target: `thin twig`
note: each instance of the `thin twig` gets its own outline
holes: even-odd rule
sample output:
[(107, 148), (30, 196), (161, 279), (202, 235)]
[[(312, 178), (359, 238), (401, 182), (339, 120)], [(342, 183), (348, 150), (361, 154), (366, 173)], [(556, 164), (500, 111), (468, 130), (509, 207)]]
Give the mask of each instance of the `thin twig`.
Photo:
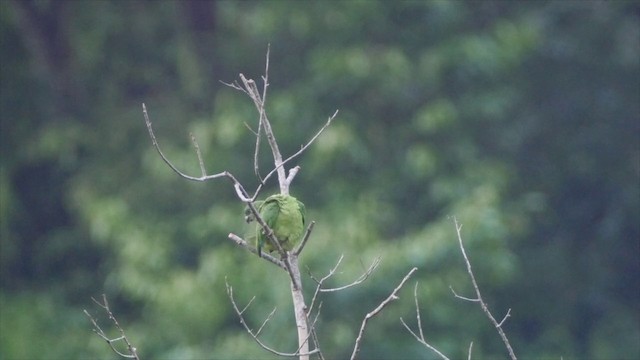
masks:
[(311, 279), (315, 281), (317, 285), (312, 298), (311, 303), (309, 307), (308, 312), (312, 311), (316, 301), (317, 297), (320, 292), (333, 292), (343, 290), (359, 284), (366, 280), (377, 267), (381, 261), (381, 257), (377, 257), (372, 263), (366, 271), (357, 279), (353, 282), (347, 285), (336, 288), (322, 288), (323, 284), (327, 280), (335, 274), (343, 259), (345, 255), (341, 255), (336, 264), (329, 272), (329, 273), (320, 279), (316, 279), (311, 273), (309, 269), (306, 269)]
[(277, 171), (283, 166), (287, 163), (301, 154), (318, 138), (331, 123), (338, 113), (338, 109), (335, 112), (320, 129), (305, 145), (301, 147), (301, 149), (274, 167), (264, 178), (264, 183)]
[(201, 172), (202, 177), (207, 176), (201, 152), (195, 136), (191, 133), (190, 136), (193, 144), (195, 148)]
[(272, 318), (275, 313), (277, 309), (278, 308), (274, 308), (271, 312), (263, 322), (259, 329), (256, 331), (255, 336), (258, 337), (264, 327), (267, 323)]
[(408, 331), (413, 335), (415, 339), (426, 347), (434, 352), (444, 360), (448, 360), (448, 358), (438, 350), (427, 342), (424, 335), (419, 307), (417, 291), (418, 283), (416, 282), (414, 289), (414, 296), (416, 311), (416, 318), (418, 325), (419, 335), (414, 332), (404, 321), (401, 317), (400, 320), (401, 322)]
[[(372, 260), (373, 261), (367, 270), (360, 275), (356, 280), (349, 284), (334, 288), (320, 288), (320, 292), (332, 292), (344, 290), (357, 285), (368, 279), (370, 275), (374, 272), (380, 263), (382, 258), (379, 256)], [(311, 278), (319, 285), (333, 275), (342, 260), (343, 256), (342, 254), (335, 267), (323, 278), (319, 281), (312, 277)]]
[[(318, 309), (315, 316), (314, 320), (311, 325), (309, 331), (310, 329), (311, 336), (314, 343), (315, 348), (318, 350), (318, 357), (320, 360), (324, 360), (324, 357), (321, 350), (318, 337), (317, 336), (316, 327), (315, 327), (319, 317), (321, 311), (322, 303), (320, 302), (318, 306)], [(312, 310), (309, 310), (308, 314), (310, 314)]]
[(152, 124), (148, 115), (146, 107), (143, 102), (142, 107), (146, 125), (153, 144), (153, 145), (165, 163), (175, 172), (180, 176), (186, 179), (194, 181), (200, 181), (200, 182), (212, 179), (217, 178), (228, 176), (226, 171), (217, 174), (211, 175), (203, 175), (199, 177), (190, 176), (180, 171), (177, 167), (172, 164), (164, 154), (161, 149), (153, 131)]
[[(116, 328), (119, 332), (120, 336), (116, 338), (109, 338), (98, 324), (97, 320), (85, 309), (84, 313), (88, 316), (94, 327), (93, 331), (104, 340), (106, 341), (114, 353), (121, 357), (131, 359), (139, 360), (139, 357), (137, 353), (137, 349), (132, 345), (126, 336), (123, 329), (110, 309), (107, 299), (105, 294), (102, 294), (102, 303), (101, 303), (92, 297), (92, 300), (106, 312), (109, 318), (114, 324)], [(128, 353), (124, 353), (116, 349), (113, 344), (119, 341), (123, 341), (126, 345)]]
[(377, 268), (381, 261), (381, 257), (376, 257), (372, 263), (366, 271), (360, 275), (360, 277), (351, 283), (346, 285), (334, 288), (321, 288), (320, 291), (323, 292), (334, 292), (344, 290), (357, 285), (363, 282), (368, 279), (368, 278), (373, 272)]
[(377, 268), (381, 261), (381, 257), (376, 257), (372, 263), (369, 267), (364, 273), (360, 275), (360, 277), (351, 283), (346, 285), (334, 288), (321, 288), (319, 292), (334, 292), (344, 290), (351, 287), (355, 286), (365, 281), (371, 274)]
[(455, 297), (466, 301), (473, 302), (479, 302), (482, 301), (478, 298), (470, 298), (462, 296), (456, 293), (452, 286), (449, 286), (450, 290), (451, 290)]
[(406, 282), (417, 269), (418, 268), (414, 267), (409, 272), (403, 279), (400, 283), (386, 299), (380, 303), (378, 307), (371, 312), (367, 313), (362, 323), (357, 337), (355, 343), (353, 351), (350, 359), (354, 360), (360, 348), (360, 345), (367, 322), (370, 319), (382, 311), (384, 307), (388, 305), (392, 301), (397, 300), (398, 298), (397, 294)]
[(510, 309), (500, 323), (495, 319), (482, 297), (479, 287), (477, 283), (464, 247), (461, 232), (462, 225), (458, 223), (457, 219), (454, 216), (454, 223), (456, 227), (457, 236), (460, 249), (466, 264), (467, 270), (476, 294), (476, 298), (475, 299), (464, 297), (459, 295), (450, 287), (455, 297), (468, 301), (475, 302), (479, 302), (482, 309), (496, 329), (500, 336), (508, 351), (509, 355), (512, 360), (517, 360), (516, 356), (506, 335), (502, 328), (504, 322), (510, 315)]
[(319, 293), (323, 283), (334, 274), (337, 269), (342, 261), (345, 255), (341, 255), (336, 264), (329, 272), (328, 274), (319, 280), (316, 280), (313, 276), (308, 268), (307, 269), (309, 275), (317, 284), (314, 294), (312, 298), (311, 303), (308, 309), (308, 313), (311, 313), (313, 310), (317, 296)]
[(307, 228), (307, 229), (302, 240), (298, 246), (294, 249), (293, 253), (297, 255), (301, 253), (304, 248), (306, 244), (315, 225), (315, 221), (311, 221)]
[[(324, 131), (328, 127), (338, 114), (339, 110), (336, 110), (333, 115), (329, 117), (326, 123), (316, 132), (314, 136), (295, 153), (279, 163), (263, 178), (258, 175), (260, 182), (252, 198), (255, 199), (258, 193), (269, 179), (281, 168), (290, 161), (297, 157), (305, 151)], [(232, 88), (243, 92), (253, 99), (255, 104), (258, 109), (260, 116), (258, 131), (254, 132), (249, 128), (256, 136), (258, 139), (262, 133), (263, 120), (269, 122), (264, 113), (263, 108), (261, 111), (257, 104), (262, 104), (264, 96), (260, 96), (255, 88), (255, 84), (252, 80), (248, 80), (240, 73), (241, 78), (245, 86), (249, 86), (250, 90), (239, 85), (237, 81), (232, 83), (220, 82)], [(257, 150), (254, 151), (254, 170), (258, 174), (257, 154)], [(259, 139), (256, 142), (256, 150), (259, 145)], [(285, 178), (283, 172), (283, 179), (285, 179), (285, 183), (287, 183), (287, 179)], [(290, 179), (288, 183), (290, 186)], [(271, 137), (275, 140), (275, 137)]]
[[(271, 148), (275, 167), (277, 170), (281, 193), (288, 194), (288, 187), (285, 187), (286, 179), (284, 171), (282, 167), (282, 157), (272, 128), (264, 107), (264, 100), (266, 96), (266, 91), (268, 87), (268, 72), (263, 77), (264, 84), (262, 96), (258, 90), (254, 80), (248, 79), (241, 73), (239, 76), (242, 82), (242, 87), (236, 82), (227, 85), (231, 86), (244, 92), (252, 99), (259, 114), (259, 127), (261, 124)], [(265, 70), (268, 71), (268, 60), (266, 63)], [(266, 182), (267, 178), (266, 176), (262, 182), (262, 183)], [(259, 145), (259, 140), (257, 140), (257, 145)]]
[(260, 181), (261, 185), (265, 182), (262, 178), (259, 172), (259, 168), (258, 157), (261, 134), (263, 126), (263, 120), (267, 119), (264, 113), (264, 105), (266, 100), (267, 94), (267, 89), (269, 85), (268, 77), (269, 71), (270, 48), (270, 44), (268, 44), (267, 47), (265, 63), (265, 72), (262, 77), (263, 81), (263, 89), (261, 105), (259, 109), (260, 115), (260, 120), (258, 126), (258, 131), (256, 140), (256, 144), (254, 158), (254, 170), (256, 175)]
[(188, 175), (182, 172), (165, 156), (160, 147), (153, 130), (152, 123), (147, 112), (144, 102), (142, 105), (145, 121), (153, 146), (166, 164), (176, 173), (181, 177), (193, 181), (204, 182), (210, 180), (225, 177), (232, 181), (239, 197), (243, 202), (254, 201), (259, 191), (258, 189), (255, 193), (254, 196), (250, 198), (247, 192), (241, 184), (230, 172), (226, 171), (210, 175), (207, 175), (204, 169), (204, 165), (199, 147), (193, 136), (192, 138), (200, 166), (200, 170), (204, 173), (198, 177)]
[(507, 312), (503, 318), (497, 326), (501, 328), (503, 324), (507, 319), (508, 318), (512, 315), (510, 315), (511, 311), (511, 308), (509, 308)]
[(253, 296), (244, 308), (239, 312), (242, 314), (247, 310), (256, 298), (256, 296)]

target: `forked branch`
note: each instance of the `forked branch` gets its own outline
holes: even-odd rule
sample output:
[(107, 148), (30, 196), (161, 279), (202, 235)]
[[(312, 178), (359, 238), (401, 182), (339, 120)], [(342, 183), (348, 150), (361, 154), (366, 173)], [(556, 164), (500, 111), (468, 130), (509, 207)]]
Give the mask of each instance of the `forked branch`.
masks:
[(354, 360), (360, 348), (360, 345), (366, 325), (368, 320), (372, 318), (381, 312), (385, 306), (386, 306), (391, 302), (398, 299), (397, 293), (401, 289), (411, 276), (418, 269), (414, 266), (409, 272), (402, 280), (400, 283), (386, 299), (379, 304), (379, 306), (372, 311), (366, 314), (361, 325), (358, 335), (356, 339), (354, 348), (350, 359)]
[[(108, 317), (114, 324), (120, 335), (120, 336), (110, 339), (98, 324), (98, 320), (91, 316), (85, 308), (84, 313), (88, 316), (94, 327), (93, 331), (104, 340), (105, 340), (114, 353), (123, 358), (139, 360), (139, 357), (137, 353), (137, 349), (132, 345), (110, 308), (107, 300), (106, 295), (102, 294), (102, 303), (93, 298), (91, 299), (105, 311)], [(117, 349), (114, 344), (119, 342), (124, 342), (127, 352), (123, 352)]]
[[(271, 126), (263, 107), (259, 110), (259, 124), (258, 131), (253, 133), (256, 135), (256, 149), (254, 153), (254, 170), (261, 182), (256, 191), (253, 198), (255, 198), (262, 187), (271, 177), (274, 173), (278, 172), (280, 185), (282, 193), (288, 193), (288, 187), (300, 168), (296, 166), (290, 170), (287, 177), (284, 170), (284, 165), (302, 154), (324, 131), (328, 127), (338, 114), (339, 110), (337, 110), (328, 118), (326, 122), (314, 135), (310, 140), (306, 143), (295, 153), (283, 160), (278, 147)], [(258, 155), (258, 150), (263, 129), (274, 155), (274, 167), (264, 178), (260, 178), (259, 174)], [(247, 80), (241, 73), (240, 75), (244, 85), (242, 86), (236, 82), (230, 83), (222, 83), (250, 96), (256, 105), (263, 104), (262, 100), (264, 96), (260, 96), (255, 87), (253, 80)]]
[(416, 282), (414, 289), (414, 296), (416, 311), (416, 318), (418, 326), (418, 330), (419, 334), (416, 334), (405, 322), (401, 317), (400, 320), (404, 326), (411, 334), (419, 342), (429, 349), (436, 353), (439, 357), (445, 360), (449, 360), (449, 358), (447, 357), (434, 347), (427, 342), (424, 336), (423, 328), (422, 326), (420, 313), (417, 293), (418, 283)]
[[(255, 298), (252, 298), (246, 306), (241, 311), (239, 308), (233, 296), (233, 288), (229, 285), (226, 276), (225, 281), (226, 290), (233, 307), (241, 323), (250, 336), (264, 349), (276, 355), (287, 357), (291, 357), (308, 356), (314, 354), (319, 353), (319, 349), (317, 348), (311, 351), (305, 353), (301, 353), (302, 343), (296, 351), (292, 353), (280, 352), (270, 347), (263, 342), (259, 338), (260, 333), (275, 314), (276, 308), (267, 316), (257, 331), (253, 331), (245, 321), (243, 314), (249, 307)], [(305, 345), (308, 342), (310, 334), (305, 341)]]
[(311, 313), (314, 307), (318, 294), (322, 292), (333, 292), (337, 291), (344, 290), (357, 285), (363, 282), (370, 276), (380, 263), (381, 259), (380, 257), (377, 257), (361, 276), (351, 283), (340, 287), (334, 288), (323, 288), (324, 283), (335, 274), (341, 263), (344, 258), (344, 255), (341, 255), (336, 264), (329, 272), (329, 273), (320, 279), (315, 278), (311, 273), (309, 269), (307, 269), (308, 274), (313, 281), (317, 283), (308, 311), (308, 313)]
[(487, 304), (483, 299), (478, 285), (471, 267), (471, 264), (467, 256), (463, 243), (461, 232), (462, 225), (458, 223), (457, 219), (454, 216), (454, 223), (456, 227), (457, 236), (461, 252), (465, 261), (468, 273), (475, 291), (476, 296), (475, 298), (471, 298), (458, 295), (451, 286), (450, 288), (456, 298), (472, 302), (478, 302), (486, 316), (487, 316), (496, 329), (506, 347), (510, 357), (513, 360), (517, 359), (509, 341), (502, 327), (503, 324), (510, 315), (511, 309), (508, 310), (506, 314), (500, 322), (497, 321), (489, 309)]

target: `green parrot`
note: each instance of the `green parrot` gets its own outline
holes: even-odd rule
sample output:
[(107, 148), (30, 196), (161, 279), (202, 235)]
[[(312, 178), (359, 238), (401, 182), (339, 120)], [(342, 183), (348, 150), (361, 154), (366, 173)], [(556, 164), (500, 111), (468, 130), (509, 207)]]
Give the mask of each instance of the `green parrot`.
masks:
[[(256, 201), (255, 205), (260, 215), (268, 226), (273, 230), (274, 234), (285, 251), (291, 251), (297, 244), (303, 235), (305, 223), (305, 205), (294, 197), (289, 195), (275, 194), (262, 201)], [(263, 249), (269, 253), (277, 249), (271, 242), (259, 224), (257, 224), (256, 235), (256, 248), (260, 257)], [(248, 206), (245, 210), (245, 220), (249, 223), (255, 220)]]

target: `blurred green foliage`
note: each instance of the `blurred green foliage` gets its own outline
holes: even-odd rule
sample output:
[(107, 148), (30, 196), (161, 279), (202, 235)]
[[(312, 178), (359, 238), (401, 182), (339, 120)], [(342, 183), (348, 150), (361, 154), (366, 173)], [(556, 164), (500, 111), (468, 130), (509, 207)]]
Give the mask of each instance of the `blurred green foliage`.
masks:
[[(254, 139), (243, 123), (254, 126), (257, 116), (249, 99), (218, 81), (232, 82), (240, 72), (258, 81), (263, 72), (266, 48), (271, 43), (270, 84), (267, 109), (283, 153), (295, 153), (337, 108), (341, 111), (333, 124), (296, 163), (302, 166), (291, 192), (303, 201), (317, 225), (301, 261), (316, 277), (325, 274), (344, 253), (344, 265), (328, 286), (337, 286), (353, 281), (374, 258), (382, 255), (382, 264), (368, 280), (356, 288), (323, 295), (318, 333), (327, 358), (348, 358), (362, 317), (384, 299), (409, 269), (415, 265), (425, 335), (430, 343), (452, 358), (464, 358), (471, 340), (474, 358), (506, 358), (505, 348), (477, 305), (454, 299), (448, 286), (468, 295), (472, 290), (457, 245), (452, 215), (462, 223), (467, 249), (485, 297), (497, 317), (512, 308), (505, 328), (520, 358), (633, 359), (640, 357), (640, 188), (640, 7), (636, 1), (463, 2), (459, 1), (243, 1), (51, 1), (0, 1), (0, 359), (113, 358), (81, 310), (100, 313), (90, 299), (104, 293), (143, 359), (226, 359), (271, 358), (241, 329), (224, 290), (227, 277), (241, 306), (256, 296), (246, 318), (256, 328), (275, 306), (278, 312), (264, 332), (264, 341), (283, 351), (294, 351), (296, 342), (287, 274), (239, 249), (226, 239), (228, 232), (243, 232), (242, 208), (228, 182), (190, 183), (174, 175), (153, 150), (142, 118), (141, 103), (146, 103), (160, 143), (170, 159), (187, 173), (198, 174), (198, 166), (188, 133), (197, 137), (209, 173), (229, 170), (250, 190), (258, 184), (252, 168)], [(415, 325), (412, 280), (389, 307), (369, 323), (360, 358), (434, 358), (401, 327), (400, 316)], [(270, 170), (267, 147), (261, 160), (262, 174)], [(313, 281), (306, 277), (307, 297), (312, 295)], [(272, 180), (264, 193), (277, 191)]]

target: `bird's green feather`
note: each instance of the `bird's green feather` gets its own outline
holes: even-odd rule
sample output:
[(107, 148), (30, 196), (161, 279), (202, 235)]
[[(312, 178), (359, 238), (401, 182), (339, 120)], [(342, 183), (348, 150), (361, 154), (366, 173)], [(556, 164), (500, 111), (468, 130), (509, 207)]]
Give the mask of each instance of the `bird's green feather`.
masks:
[[(273, 230), (273, 233), (284, 250), (291, 251), (299, 241), (303, 234), (305, 221), (305, 206), (295, 198), (289, 195), (277, 194), (269, 197), (263, 202), (257, 206), (258, 212), (268, 227)], [(260, 225), (257, 223), (256, 236), (256, 247), (260, 256), (263, 249), (269, 253), (277, 249)]]

